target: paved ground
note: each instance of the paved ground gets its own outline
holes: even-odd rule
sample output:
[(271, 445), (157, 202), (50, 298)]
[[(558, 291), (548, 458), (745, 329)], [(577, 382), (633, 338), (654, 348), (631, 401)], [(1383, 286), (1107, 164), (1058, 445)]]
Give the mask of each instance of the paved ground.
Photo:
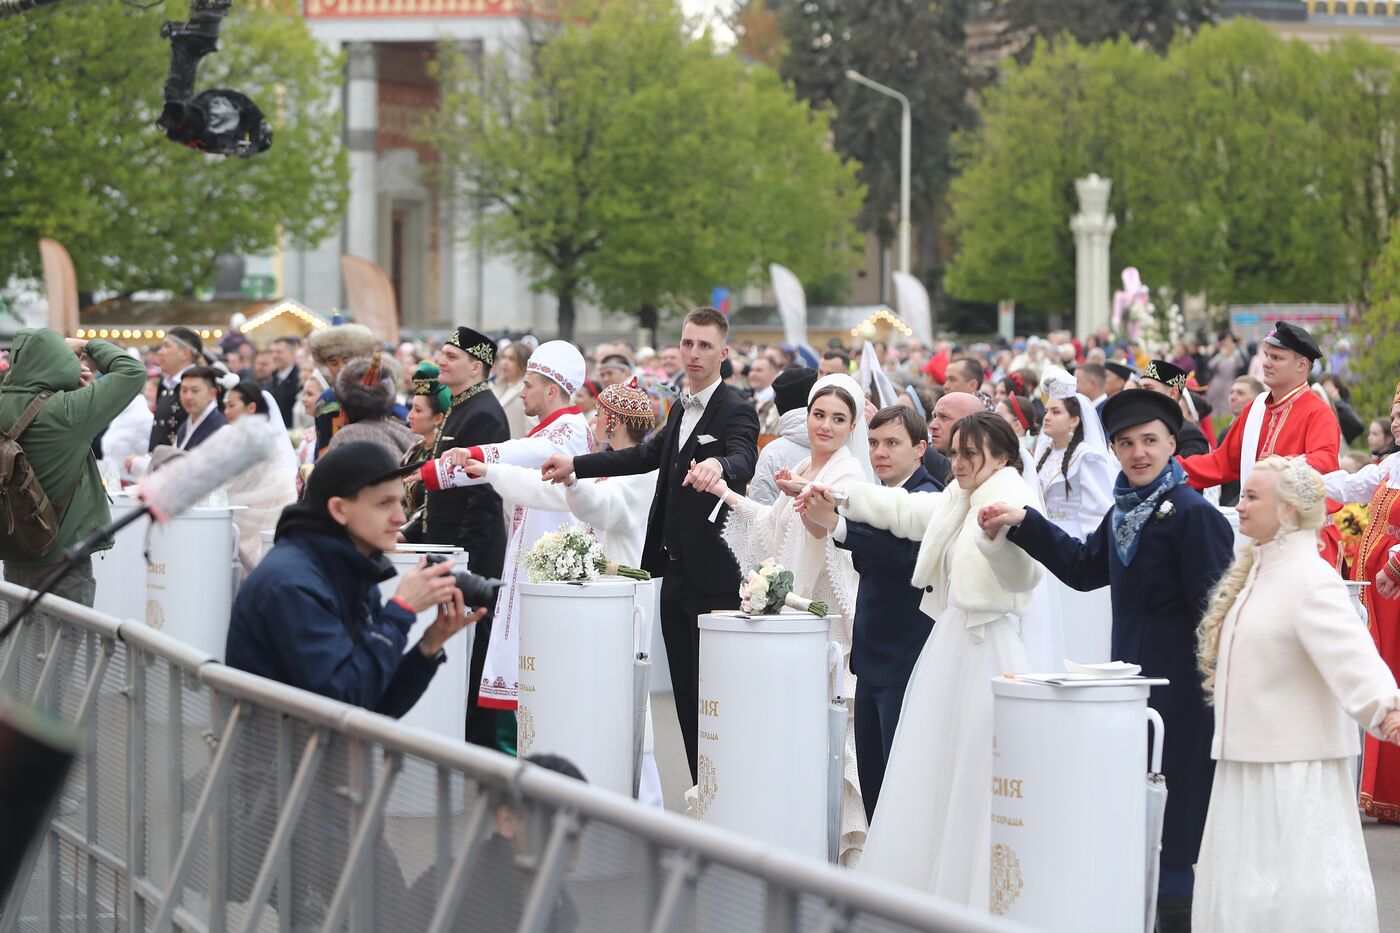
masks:
[[(1384, 825), (1365, 818), (1363, 829), (1376, 888), (1381, 933), (1400, 933), (1400, 826)], [(655, 735), (655, 753), (662, 780), (664, 798), (668, 809), (684, 811), (683, 795), (690, 783), (683, 745), (677, 723), (674, 703), (671, 694), (653, 694), (653, 716)]]

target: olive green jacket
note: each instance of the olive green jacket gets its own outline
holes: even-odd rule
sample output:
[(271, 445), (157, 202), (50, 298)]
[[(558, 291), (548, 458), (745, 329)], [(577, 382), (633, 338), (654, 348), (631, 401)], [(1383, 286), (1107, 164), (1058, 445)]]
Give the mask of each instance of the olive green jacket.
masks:
[[(80, 388), (80, 360), (58, 332), (47, 329), (28, 329), (19, 331), (11, 347), (11, 366), (0, 388), (0, 431), (8, 431), (38, 392), (48, 389), (55, 393), (18, 439), (39, 481), (56, 508), (69, 487), (75, 490), (62, 518), (57, 543), (45, 554), (26, 560), (12, 559), (6, 563), (16, 567), (37, 567), (58, 562), (63, 550), (83, 539), (96, 528), (110, 521), (108, 500), (90, 449), (93, 440), (139, 394), (147, 378), (144, 365), (107, 340), (90, 340), (85, 351), (103, 375), (85, 388)], [(112, 547), (109, 539), (99, 549)]]

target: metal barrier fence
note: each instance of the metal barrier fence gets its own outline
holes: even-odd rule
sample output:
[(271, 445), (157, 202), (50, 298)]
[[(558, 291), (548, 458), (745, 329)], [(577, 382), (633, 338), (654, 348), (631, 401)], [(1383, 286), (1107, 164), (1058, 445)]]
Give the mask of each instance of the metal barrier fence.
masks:
[[(433, 931), (806, 931), (987, 933), (1020, 929), (977, 912), (755, 843), (483, 749), (445, 740), (380, 716), (233, 670), (139, 623), (121, 622), (63, 600), (46, 600), (43, 615), (22, 625), (0, 649), (0, 690), (86, 728), (86, 741), (41, 844), (0, 909), (0, 933), (83, 931)], [(29, 591), (0, 583), (0, 623)]]

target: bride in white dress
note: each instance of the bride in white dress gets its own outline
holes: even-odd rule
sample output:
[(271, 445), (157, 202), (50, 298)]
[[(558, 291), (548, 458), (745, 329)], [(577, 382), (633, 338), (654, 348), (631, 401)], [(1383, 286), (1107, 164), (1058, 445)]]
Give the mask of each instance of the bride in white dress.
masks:
[[(993, 413), (977, 413), (958, 421), (953, 434), (953, 466), (957, 484), (940, 493), (917, 493), (871, 485), (849, 486), (842, 514), (922, 543), (911, 583), (926, 589), (920, 609), (937, 621), (912, 673), (860, 871), (984, 910), (988, 908), (992, 755), (992, 678), (1027, 668), (1026, 654), (1017, 630), (1041, 575), (1041, 567), (1001, 534), (990, 540), (976, 524), (979, 508), (1000, 501), (1026, 503), (1033, 499), (1021, 473), (1018, 440), (1005, 421)], [(803, 509), (831, 508), (831, 491), (816, 486), (800, 497)]]
[[(782, 496), (772, 505), (764, 505), (730, 491), (722, 485), (713, 490), (733, 509), (723, 535), (745, 577), (755, 565), (770, 557), (794, 575), (793, 593), (828, 603), (834, 616), (830, 638), (842, 645), (842, 671), (835, 672), (834, 695), (842, 697), (849, 708), (853, 701), (856, 680), (849, 667), (857, 578), (849, 552), (839, 548), (828, 538), (816, 538), (807, 532), (790, 496)], [(809, 392), (807, 425), (812, 455), (800, 462), (792, 472), (778, 471), (779, 485), (791, 490), (794, 483), (813, 482), (840, 488), (862, 488), (874, 481), (864, 416), (865, 396), (856, 381), (843, 373), (820, 378)], [(853, 716), (848, 716), (844, 761), (844, 788), (839, 863), (852, 868), (859, 860), (867, 829), (856, 767)]]
[[(1046, 519), (1081, 541), (1098, 528), (1113, 504), (1112, 492), (1118, 466), (1112, 465), (1102, 425), (1093, 404), (1077, 390), (1075, 378), (1059, 367), (1049, 367), (1043, 375), (1040, 387), (1046, 397), (1045, 412), (1034, 455)], [(1062, 656), (1053, 659), (1052, 671), (1060, 671), (1062, 657), (1085, 664), (1110, 661), (1112, 620), (1110, 590), (1106, 586), (1085, 594), (1047, 574), (1049, 587), (1058, 605), (1062, 636)]]

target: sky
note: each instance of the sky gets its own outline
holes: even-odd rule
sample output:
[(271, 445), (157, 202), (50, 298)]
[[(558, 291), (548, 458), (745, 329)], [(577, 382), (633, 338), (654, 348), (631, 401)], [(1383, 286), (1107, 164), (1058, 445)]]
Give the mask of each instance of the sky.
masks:
[(733, 36), (729, 29), (720, 22), (719, 11), (728, 12), (734, 5), (728, 0), (681, 0), (682, 8), (688, 16), (700, 16), (709, 19), (714, 25), (714, 35), (722, 44), (732, 41)]

